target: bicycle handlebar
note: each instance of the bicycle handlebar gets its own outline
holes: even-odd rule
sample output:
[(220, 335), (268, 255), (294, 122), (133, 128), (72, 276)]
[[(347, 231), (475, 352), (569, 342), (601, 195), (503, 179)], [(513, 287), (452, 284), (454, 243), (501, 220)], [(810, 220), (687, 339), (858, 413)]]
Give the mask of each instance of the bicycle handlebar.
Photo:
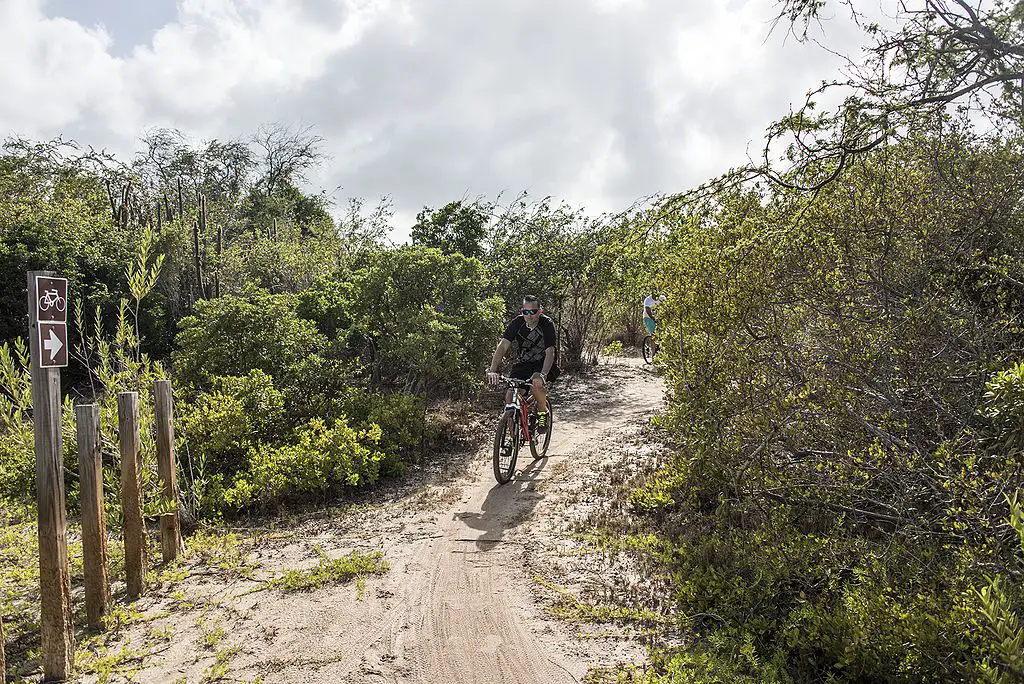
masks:
[(524, 388), (532, 387), (532, 380), (523, 380), (506, 376), (500, 376), (500, 382), (505, 385)]

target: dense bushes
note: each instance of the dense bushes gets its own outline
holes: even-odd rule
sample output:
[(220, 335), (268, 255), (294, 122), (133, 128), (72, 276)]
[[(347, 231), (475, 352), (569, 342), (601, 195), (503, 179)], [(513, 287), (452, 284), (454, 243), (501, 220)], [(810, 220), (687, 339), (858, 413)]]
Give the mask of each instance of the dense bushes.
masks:
[[(679, 461), (633, 497), (638, 513), (661, 525), (676, 550), (662, 562), (676, 580), (674, 595), (680, 613), (717, 616), (698, 624), (701, 682), (731, 673), (756, 681), (969, 681), (979, 677), (987, 641), (978, 627), (981, 603), (975, 590), (988, 584), (987, 575), (1012, 569), (1019, 547), (1006, 535), (1007, 493), (1021, 488), (1017, 363), (1024, 349), (1020, 334), (1024, 229), (1019, 212), (1024, 187), (1016, 170), (1023, 160), (1019, 140), (1001, 144), (920, 139), (870, 154), (812, 202), (785, 191), (724, 194), (708, 213), (666, 217), (667, 253), (659, 278), (669, 298), (661, 321), (673, 347), (664, 355), (671, 400), (662, 425), (682, 448)], [(695, 665), (694, 654), (667, 654), (664, 672), (678, 675)], [(1019, 610), (1021, 596), (1007, 594), (1008, 605)]]
[(307, 495), (323, 495), (375, 483), (381, 476), (397, 473), (437, 436), (426, 411), (430, 397), (466, 391), (488, 359), (500, 327), (499, 301), (480, 296), (487, 281), (479, 261), (429, 248), (401, 248), (362, 255), (353, 265), (294, 295), (269, 293), (253, 288), (241, 296), (226, 296), (197, 304), (195, 314), (182, 320), (174, 362), (175, 375), (183, 382), (180, 435), (186, 445), (191, 501), (200, 510), (215, 514), (224, 502), (234, 511)]
[(247, 296), (227, 296), (197, 303), (195, 314), (181, 320), (177, 342), (178, 350), (173, 358), (175, 373), (184, 382), (195, 387), (208, 387), (216, 376), (242, 376), (252, 369), (260, 370), (282, 386), (303, 382), (300, 371), (303, 362), (312, 357), (322, 355), (328, 346), (327, 339), (318, 332), (314, 324), (295, 315), (294, 296), (272, 294), (253, 289)]
[(231, 485), (224, 493), (226, 503), (237, 510), (255, 505), (281, 501), (297, 495), (322, 494), (346, 487), (370, 486), (378, 480), (383, 460), (396, 459), (375, 449), (381, 438), (380, 428), (374, 424), (366, 431), (355, 431), (339, 418), (330, 426), (320, 419), (315, 419), (295, 430), (293, 443), (270, 447), (258, 445), (249, 449), (247, 465), (236, 474)]

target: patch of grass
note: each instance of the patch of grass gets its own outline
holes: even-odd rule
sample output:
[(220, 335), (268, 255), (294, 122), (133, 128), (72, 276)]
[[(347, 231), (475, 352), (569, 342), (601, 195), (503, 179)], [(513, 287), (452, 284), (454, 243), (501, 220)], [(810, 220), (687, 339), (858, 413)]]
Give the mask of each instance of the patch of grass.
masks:
[(255, 570), (258, 566), (250, 561), (249, 553), (253, 543), (251, 539), (243, 537), (233, 532), (224, 532), (208, 529), (198, 531), (191, 537), (186, 540), (187, 557), (189, 561), (216, 568), (233, 577), (251, 579)]
[(41, 648), (39, 633), (39, 561), (37, 524), (34, 509), (19, 502), (0, 500), (0, 612), (3, 616), (6, 639), (6, 666), (9, 672), (32, 672), (35, 664), (40, 662)]
[(122, 677), (130, 681), (135, 680), (144, 660), (153, 653), (148, 649), (132, 647), (131, 645), (124, 645), (118, 648), (112, 648), (105, 644), (98, 641), (94, 642), (90, 640), (84, 643), (85, 648), (78, 651), (75, 658), (75, 673), (81, 675), (89, 674), (96, 676), (99, 684), (105, 684), (112, 681), (115, 676)]
[(209, 650), (215, 650), (226, 636), (226, 631), (221, 623), (214, 621), (210, 621), (204, 616), (200, 616), (197, 620), (197, 627), (200, 633), (200, 642), (203, 647)]
[(594, 623), (629, 623), (647, 625), (667, 625), (673, 622), (672, 618), (666, 615), (647, 610), (624, 606), (620, 606), (593, 604), (582, 600), (563, 587), (557, 585), (536, 575), (533, 580), (544, 587), (557, 593), (558, 597), (548, 609), (554, 615), (565, 620)]
[[(134, 681), (148, 659), (154, 655), (168, 649), (173, 633), (169, 626), (150, 629), (141, 644), (135, 645), (130, 643), (112, 647), (111, 642), (117, 638), (117, 633), (113, 631), (87, 638), (77, 644), (75, 658), (75, 675), (95, 675), (99, 684), (113, 681), (115, 677)], [(144, 614), (129, 607), (115, 607), (114, 611), (105, 618), (105, 624), (118, 628), (155, 619), (160, 616)]]
[[(209, 666), (205, 668), (200, 681), (205, 684), (224, 680), (228, 677), (230, 660), (240, 651), (240, 646), (227, 641), (227, 633), (224, 627), (219, 621), (209, 620), (204, 616), (199, 616), (196, 625), (200, 634), (199, 638), (200, 646), (207, 651), (213, 651), (214, 660)], [(196, 660), (201, 659), (198, 654)]]
[(156, 590), (164, 585), (171, 585), (180, 582), (188, 577), (189, 569), (184, 563), (181, 557), (165, 565), (157, 566), (148, 570), (146, 577), (146, 586), (152, 590)]
[[(287, 570), (281, 575), (265, 582), (265, 587), (289, 592), (300, 591), (311, 591), (332, 584), (346, 583), (354, 579), (362, 580), (369, 575), (384, 575), (389, 569), (389, 564), (384, 558), (381, 552), (366, 554), (356, 551), (332, 560), (322, 549), (317, 546), (316, 550), (320, 558), (318, 564), (313, 568), (301, 570)], [(366, 586), (362, 583), (360, 592), (360, 597)]]

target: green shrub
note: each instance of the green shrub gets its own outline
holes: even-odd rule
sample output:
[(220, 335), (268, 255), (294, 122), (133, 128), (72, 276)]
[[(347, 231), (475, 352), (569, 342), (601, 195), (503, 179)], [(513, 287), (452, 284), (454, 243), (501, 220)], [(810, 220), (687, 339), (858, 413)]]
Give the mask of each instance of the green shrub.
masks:
[(344, 419), (338, 419), (330, 426), (320, 419), (315, 419), (297, 430), (292, 443), (282, 446), (258, 445), (249, 449), (246, 469), (235, 475), (231, 485), (224, 493), (226, 503), (236, 510), (306, 495), (322, 495), (353, 487), (363, 487), (377, 482), (383, 464), (389, 457), (377, 449), (381, 436), (379, 427), (372, 425), (364, 430), (356, 430), (350, 427)]
[(1001, 453), (1008, 454), (1020, 453), (1024, 447), (1024, 362), (1020, 362), (1003, 371), (997, 373), (987, 382), (980, 414), (989, 421), (990, 431), (987, 440), (990, 446)]
[(313, 356), (324, 352), (328, 345), (327, 339), (319, 333), (312, 322), (298, 317), (294, 309), (294, 297), (289, 295), (275, 295), (252, 289), (244, 297), (228, 296), (197, 302), (195, 314), (181, 320), (177, 342), (179, 349), (172, 357), (176, 376), (195, 388), (210, 388), (217, 376), (245, 376), (250, 370), (257, 369), (272, 377), (278, 387), (299, 386), (301, 381), (300, 365)]
[(414, 394), (426, 394), (437, 391), (463, 392), (476, 381), (489, 359), (501, 330), (503, 306), (498, 297), (486, 297), (487, 275), (479, 261), (459, 254), (444, 254), (435, 248), (401, 247), (364, 256), (352, 278), (351, 303), (346, 309), (352, 317), (351, 351), (361, 359), (373, 385), (399, 389)]
[(616, 357), (623, 357), (624, 351), (622, 342), (618, 340), (614, 340), (606, 344), (601, 353), (605, 356)]
[(423, 445), (431, 442), (437, 436), (428, 423), (424, 400), (420, 397), (406, 394), (382, 394), (354, 388), (347, 393), (344, 401), (345, 411), (351, 424), (358, 429), (365, 429), (375, 425), (379, 427), (381, 434), (380, 449), (387, 453), (397, 455), (408, 454), (420, 450)]

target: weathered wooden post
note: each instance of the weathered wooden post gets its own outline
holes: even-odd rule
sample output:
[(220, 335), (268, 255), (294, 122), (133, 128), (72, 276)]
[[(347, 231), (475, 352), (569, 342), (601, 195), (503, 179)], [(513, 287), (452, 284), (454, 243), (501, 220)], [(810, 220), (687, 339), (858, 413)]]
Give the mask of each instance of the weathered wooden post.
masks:
[(66, 333), (67, 281), (46, 270), (27, 273), (32, 402), (36, 463), (41, 609), (40, 623), (44, 680), (63, 680), (71, 675), (73, 663), (73, 629), (68, 561), (61, 424), (62, 408), (59, 368), (67, 365)]
[(140, 476), (141, 442), (138, 421), (138, 392), (120, 392), (118, 396), (118, 414), (120, 451), (125, 567), (128, 597), (132, 600), (139, 598), (145, 591), (146, 555), (145, 533), (141, 508)]
[[(164, 497), (169, 501), (178, 504), (178, 489), (176, 477), (176, 458), (174, 443), (173, 412), (173, 400), (170, 380), (157, 380), (154, 385), (154, 397), (158, 469)], [(161, 540), (163, 561), (168, 562), (175, 559), (182, 548), (179, 513), (176, 508), (172, 513), (161, 515)]]
[(88, 622), (91, 627), (98, 629), (102, 627), (103, 617), (107, 614), (109, 605), (109, 593), (105, 514), (102, 482), (100, 434), (100, 407), (94, 404), (76, 406), (76, 416), (81, 497), (82, 537), (84, 564), (85, 596)]

